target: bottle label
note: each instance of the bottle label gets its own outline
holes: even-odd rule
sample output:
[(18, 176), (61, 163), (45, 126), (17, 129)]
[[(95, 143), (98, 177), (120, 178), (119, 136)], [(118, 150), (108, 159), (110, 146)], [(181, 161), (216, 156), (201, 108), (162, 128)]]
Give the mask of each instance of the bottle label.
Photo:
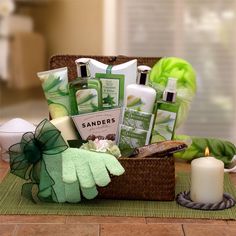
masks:
[(109, 74), (101, 73), (96, 73), (95, 76), (97, 78), (101, 81), (102, 87), (102, 98), (103, 108), (112, 108), (116, 107), (121, 106), (123, 105), (124, 95), (124, 75), (122, 74), (117, 74), (107, 73)]
[(128, 95), (127, 98), (127, 102), (126, 100), (127, 107), (134, 110), (140, 111), (144, 110), (142, 108), (145, 104), (143, 100), (141, 99), (142, 98), (134, 95)]
[(81, 89), (83, 90), (78, 90), (75, 95), (76, 95), (76, 101), (78, 108), (79, 115), (80, 114), (89, 113), (91, 112), (98, 111), (98, 93), (96, 89)]
[(112, 107), (120, 105), (119, 104), (119, 90), (120, 84), (119, 86), (120, 81), (117, 79), (100, 78), (100, 80), (102, 83), (102, 92), (103, 106), (104, 108), (108, 108)]
[(120, 125), (119, 145), (120, 150), (123, 156), (128, 156), (133, 153), (134, 149), (138, 147), (143, 147), (141, 146), (147, 145), (150, 137), (150, 133), (148, 131), (139, 129), (135, 129), (135, 128), (124, 125)]
[(50, 114), (52, 119), (63, 116), (66, 116), (71, 114), (69, 98), (68, 91), (66, 90), (61, 90), (60, 93), (56, 92), (50, 93), (45, 93), (46, 98), (48, 103), (49, 109)]
[(156, 117), (152, 133), (151, 143), (158, 142), (158, 141), (171, 140), (173, 135), (174, 127), (175, 129), (175, 124), (177, 113), (159, 109), (156, 114)]
[(154, 115), (150, 113), (142, 112), (131, 109), (125, 108), (123, 119), (123, 124), (128, 126), (144, 130), (148, 131), (152, 129)]
[(59, 69), (59, 70), (52, 72), (54, 73), (47, 72), (43, 72), (38, 74), (39, 77), (42, 82), (42, 86), (49, 108), (50, 115), (52, 119), (59, 117), (64, 116), (70, 115), (71, 113), (69, 98), (69, 94), (67, 86), (67, 70), (63, 69)]

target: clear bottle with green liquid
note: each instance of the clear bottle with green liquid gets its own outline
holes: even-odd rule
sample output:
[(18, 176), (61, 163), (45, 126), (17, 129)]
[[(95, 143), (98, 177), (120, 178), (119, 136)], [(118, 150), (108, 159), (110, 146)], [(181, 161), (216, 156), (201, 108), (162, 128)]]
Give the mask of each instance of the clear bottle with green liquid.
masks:
[(89, 59), (85, 59), (76, 61), (78, 78), (77, 78), (73, 81), (69, 83), (69, 91), (70, 97), (71, 111), (72, 115), (83, 114), (98, 111), (101, 109), (101, 82), (98, 80), (91, 77), (89, 69)]
[(177, 117), (179, 109), (179, 105), (176, 101), (177, 90), (176, 89), (177, 79), (175, 78), (169, 78), (168, 81), (167, 85), (164, 91), (162, 100), (157, 102), (155, 110), (156, 110), (155, 115), (155, 120), (152, 132), (151, 143), (167, 140), (169, 140), (173, 139)]

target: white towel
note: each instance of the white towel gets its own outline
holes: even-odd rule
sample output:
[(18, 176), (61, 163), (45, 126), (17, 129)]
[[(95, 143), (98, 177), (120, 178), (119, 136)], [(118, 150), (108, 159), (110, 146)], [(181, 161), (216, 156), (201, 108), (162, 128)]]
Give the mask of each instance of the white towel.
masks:
[(3, 80), (7, 80), (8, 78), (8, 63), (9, 47), (9, 43), (7, 39), (3, 37), (1, 38), (0, 36), (0, 78)]
[(1, 19), (0, 34), (2, 36), (10, 36), (18, 32), (32, 32), (33, 30), (33, 21), (30, 17), (22, 15), (18, 15), (14, 14), (15, 15), (10, 15)]
[(9, 48), (9, 43), (8, 38), (18, 32), (32, 32), (33, 30), (33, 21), (30, 17), (26, 16), (18, 15), (10, 15), (1, 19), (0, 24), (0, 78), (3, 80), (7, 81), (9, 76), (8, 66)]

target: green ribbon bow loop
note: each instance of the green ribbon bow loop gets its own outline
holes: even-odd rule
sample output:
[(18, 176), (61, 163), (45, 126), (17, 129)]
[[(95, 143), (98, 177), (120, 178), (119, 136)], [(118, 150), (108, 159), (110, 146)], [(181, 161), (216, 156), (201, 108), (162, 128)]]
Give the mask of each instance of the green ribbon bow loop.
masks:
[[(27, 187), (22, 185), (22, 192), (24, 195), (24, 189), (32, 188), (34, 184), (39, 184), (40, 180), (40, 172), (45, 171), (48, 180), (47, 182), (49, 187), (54, 184), (52, 179), (46, 169), (44, 165), (46, 164), (42, 165), (43, 159), (43, 155), (51, 155), (54, 159), (58, 153), (59, 154), (66, 150), (68, 147), (61, 135), (61, 132), (51, 123), (46, 119), (45, 119), (37, 126), (34, 133), (30, 132), (25, 133), (22, 137), (21, 142), (13, 145), (9, 149), (10, 161), (10, 165), (11, 173), (20, 177), (26, 180), (32, 181), (27, 183)], [(42, 170), (43, 167), (46, 170)]]

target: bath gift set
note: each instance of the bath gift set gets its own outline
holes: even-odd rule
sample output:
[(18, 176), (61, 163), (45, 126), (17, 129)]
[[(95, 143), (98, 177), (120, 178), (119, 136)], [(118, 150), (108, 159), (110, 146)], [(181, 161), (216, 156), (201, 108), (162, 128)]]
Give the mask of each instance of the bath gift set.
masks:
[[(151, 200), (171, 201), (175, 199), (175, 174), (174, 159), (178, 158), (190, 161), (194, 159), (193, 164), (191, 192), (187, 195), (188, 201), (207, 204), (215, 204), (224, 201), (223, 182), (224, 169), (231, 164), (236, 153), (235, 145), (227, 141), (214, 138), (192, 137), (185, 135), (176, 135), (175, 131), (186, 119), (197, 88), (195, 71), (189, 63), (179, 58), (146, 58), (83, 56), (58, 55), (51, 58), (49, 71), (39, 72), (37, 75), (42, 84), (42, 88), (48, 104), (50, 118), (42, 120), (39, 124), (34, 125), (21, 119), (14, 119), (3, 124), (0, 128), (0, 143), (2, 147), (2, 159), (10, 161), (11, 173), (27, 180), (22, 187), (22, 195), (31, 196), (32, 200), (75, 203), (96, 198)], [(202, 183), (200, 176), (205, 175), (206, 170), (209, 176), (216, 174), (215, 185), (213, 180)], [(206, 187), (218, 185), (211, 196), (205, 196)], [(212, 157), (206, 160), (204, 153), (206, 146), (210, 149)], [(187, 197), (178, 195), (177, 202), (184, 206), (183, 202)], [(200, 164), (202, 158), (209, 163)]]

